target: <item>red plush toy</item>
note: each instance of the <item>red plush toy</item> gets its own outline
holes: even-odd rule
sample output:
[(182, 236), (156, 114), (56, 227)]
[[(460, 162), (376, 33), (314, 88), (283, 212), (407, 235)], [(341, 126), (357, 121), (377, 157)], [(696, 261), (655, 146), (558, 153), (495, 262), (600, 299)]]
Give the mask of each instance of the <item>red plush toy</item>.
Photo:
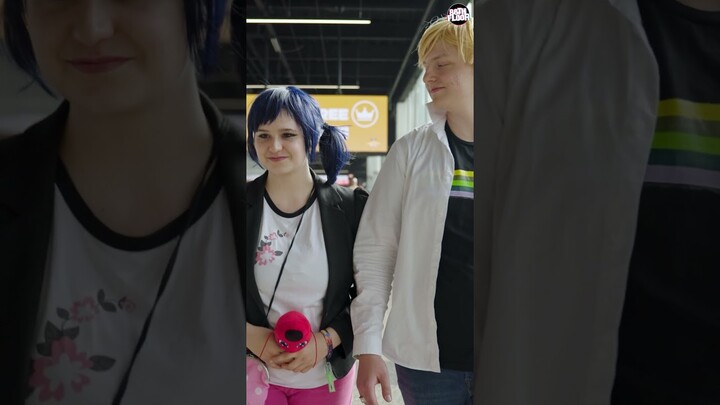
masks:
[(299, 351), (308, 345), (312, 336), (312, 332), (310, 323), (302, 313), (295, 311), (289, 311), (280, 317), (277, 322), (274, 331), (274, 337), (279, 346), (287, 352), (293, 353)]

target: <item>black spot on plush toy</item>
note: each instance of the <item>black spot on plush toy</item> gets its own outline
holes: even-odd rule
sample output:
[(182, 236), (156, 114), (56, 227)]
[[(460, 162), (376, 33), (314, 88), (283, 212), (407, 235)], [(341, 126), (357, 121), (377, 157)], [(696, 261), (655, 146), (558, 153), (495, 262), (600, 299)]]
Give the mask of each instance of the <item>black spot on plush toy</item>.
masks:
[(280, 317), (275, 325), (274, 334), (275, 339), (279, 346), (287, 352), (293, 353), (299, 351), (307, 346), (312, 336), (312, 332), (310, 323), (302, 313), (295, 311), (289, 311)]

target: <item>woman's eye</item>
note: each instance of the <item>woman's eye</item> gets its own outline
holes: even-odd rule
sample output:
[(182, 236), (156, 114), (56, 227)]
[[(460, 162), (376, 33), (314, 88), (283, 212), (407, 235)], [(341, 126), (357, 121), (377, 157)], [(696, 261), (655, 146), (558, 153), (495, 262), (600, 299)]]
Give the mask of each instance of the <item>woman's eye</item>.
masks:
[(296, 134), (294, 133), (287, 133), (283, 134), (285, 136), (283, 137), (290, 138), (296, 136)]

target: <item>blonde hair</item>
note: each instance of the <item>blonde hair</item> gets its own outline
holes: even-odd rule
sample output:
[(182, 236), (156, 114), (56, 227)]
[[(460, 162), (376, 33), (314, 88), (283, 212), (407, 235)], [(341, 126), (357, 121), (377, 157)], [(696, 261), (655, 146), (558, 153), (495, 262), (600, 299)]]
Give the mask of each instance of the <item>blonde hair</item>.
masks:
[(424, 32), (418, 44), (417, 50), (418, 54), (418, 64), (421, 64), (427, 55), (434, 47), (438, 41), (442, 41), (447, 44), (455, 48), (458, 52), (460, 57), (465, 63), (474, 64), (474, 54), (473, 49), (474, 39), (473, 26), (474, 26), (472, 17), (462, 25), (456, 25), (449, 21), (445, 17), (437, 19), (428, 26)]

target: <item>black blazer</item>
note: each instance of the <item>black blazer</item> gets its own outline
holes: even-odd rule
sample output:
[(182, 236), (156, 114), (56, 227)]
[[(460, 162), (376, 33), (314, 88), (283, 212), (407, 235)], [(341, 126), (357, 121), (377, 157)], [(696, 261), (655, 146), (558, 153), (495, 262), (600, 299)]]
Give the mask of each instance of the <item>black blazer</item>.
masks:
[[(64, 102), (53, 114), (28, 129), (25, 133), (0, 141), (0, 404), (24, 404), (28, 376), (31, 370), (30, 355), (34, 342), (40, 296), (42, 287), (53, 217), (54, 186), (60, 141), (69, 110), (68, 102)], [(232, 125), (210, 102), (206, 97), (202, 96), (203, 108), (214, 136), (218, 158), (217, 165), (229, 203), (238, 264), (245, 263), (245, 217), (244, 213), (245, 165), (244, 131)]]
[[(350, 303), (355, 294), (353, 267), (353, 247), (358, 224), (368, 196), (368, 192), (358, 187), (353, 191), (345, 187), (325, 184), (312, 173), (317, 194), (329, 269), (328, 287), (323, 302), (323, 313), (320, 328), (332, 327), (340, 336), (342, 343), (334, 349), (331, 364), (335, 376), (340, 379), (347, 374), (354, 363), (352, 355), (353, 335), (349, 309)], [(254, 260), (260, 234), (260, 228), (263, 211), (263, 202), (267, 172), (247, 185), (247, 230), (246, 275), (242, 279), (246, 284), (246, 318), (249, 323), (257, 326), (270, 327), (264, 314), (264, 305), (260, 296), (254, 275)]]

